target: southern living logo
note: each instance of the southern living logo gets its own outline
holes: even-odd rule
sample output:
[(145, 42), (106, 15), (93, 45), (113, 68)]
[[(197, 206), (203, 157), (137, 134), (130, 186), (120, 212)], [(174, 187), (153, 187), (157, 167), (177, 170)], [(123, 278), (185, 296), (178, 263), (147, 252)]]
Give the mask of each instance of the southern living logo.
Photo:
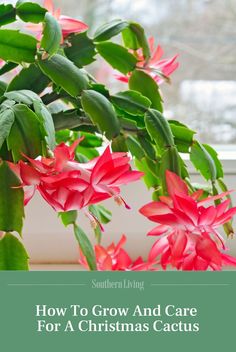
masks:
[(101, 281), (99, 281), (95, 279), (94, 279), (92, 280), (91, 281), (91, 288), (96, 289), (134, 289), (142, 291), (146, 288), (145, 287), (144, 281), (134, 280), (125, 279), (118, 281), (113, 281), (108, 279)]
[[(132, 307), (106, 307), (99, 304), (96, 304), (91, 307), (87, 307), (76, 304), (73, 304), (67, 307), (50, 307), (46, 305), (35, 305), (36, 311), (35, 315), (37, 318), (37, 332), (42, 333), (54, 333), (63, 332), (67, 333), (76, 332), (84, 333), (91, 332), (89, 333), (109, 332), (113, 333), (118, 332), (143, 332), (145, 333), (153, 331), (158, 333), (172, 333), (176, 332), (191, 333), (196, 333), (200, 331), (200, 323), (194, 320), (198, 318), (198, 310), (194, 307), (178, 307), (172, 304), (162, 306), (159, 304), (153, 307), (143, 307), (139, 305)], [(54, 321), (58, 317), (61, 321)]]

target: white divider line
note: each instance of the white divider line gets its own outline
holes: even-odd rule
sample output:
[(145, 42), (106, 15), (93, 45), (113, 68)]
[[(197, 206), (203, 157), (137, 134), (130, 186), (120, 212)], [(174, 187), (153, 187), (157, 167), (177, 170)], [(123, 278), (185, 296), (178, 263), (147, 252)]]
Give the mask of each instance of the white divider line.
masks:
[(230, 283), (208, 283), (210, 284), (206, 283), (152, 283), (151, 286), (230, 286)]
[(86, 284), (84, 283), (67, 283), (69, 284), (65, 283), (9, 283), (8, 286), (86, 286)]

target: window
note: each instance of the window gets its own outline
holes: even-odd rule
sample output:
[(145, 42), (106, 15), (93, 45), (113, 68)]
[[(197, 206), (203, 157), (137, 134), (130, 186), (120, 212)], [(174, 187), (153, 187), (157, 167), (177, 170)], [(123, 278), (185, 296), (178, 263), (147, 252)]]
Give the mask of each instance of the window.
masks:
[[(126, 0), (79, 0), (54, 0), (56, 6), (61, 8), (63, 13), (76, 17), (83, 17), (90, 26), (91, 31), (105, 21), (116, 18), (130, 18), (141, 22), (149, 35), (153, 35), (157, 43), (163, 46), (166, 57), (179, 53), (180, 68), (172, 75), (172, 85), (163, 84), (162, 89), (165, 102), (166, 117), (180, 119), (198, 132), (198, 138), (202, 141), (213, 144), (227, 145), (236, 143), (236, 29), (235, 25), (236, 15), (236, 0), (148, 0), (138, 0), (134, 1)], [(107, 83), (111, 87), (125, 89), (125, 85), (121, 86), (111, 77)], [(100, 79), (107, 75), (101, 73)]]

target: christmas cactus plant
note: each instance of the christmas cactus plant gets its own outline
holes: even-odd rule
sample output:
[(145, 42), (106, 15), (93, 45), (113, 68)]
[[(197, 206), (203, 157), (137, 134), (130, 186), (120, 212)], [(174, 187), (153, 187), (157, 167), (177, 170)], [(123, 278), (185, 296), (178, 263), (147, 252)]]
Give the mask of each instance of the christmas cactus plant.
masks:
[[(20, 0), (15, 4), (0, 4), (0, 74), (3, 78), (0, 83), (0, 270), (28, 270), (28, 256), (21, 239), (24, 216), (24, 208), (37, 191), (59, 215), (64, 225), (71, 225), (79, 245), (81, 265), (91, 270), (157, 270), (169, 266), (183, 270), (220, 270), (223, 265), (236, 265), (236, 259), (226, 254), (224, 240), (217, 230), (223, 224), (226, 236), (233, 236), (232, 219), (236, 211), (231, 203), (230, 192), (224, 182), (222, 166), (213, 147), (195, 140), (195, 132), (179, 121), (166, 119), (159, 85), (170, 80), (169, 76), (178, 67), (177, 56), (166, 59), (160, 46), (155, 47), (153, 38), (147, 38), (141, 25), (135, 22), (123, 20), (114, 20), (100, 27), (92, 34), (85, 23), (62, 15), (49, 0), (42, 6), (36, 3)], [(117, 203), (129, 208), (120, 193), (120, 186), (142, 179), (153, 194), (153, 200), (139, 210), (142, 214), (158, 225), (147, 235), (158, 236), (146, 262), (141, 257), (133, 261), (123, 247), (127, 238), (123, 236), (118, 244), (113, 243), (106, 248), (101, 244), (103, 225), (111, 221), (111, 213), (100, 202), (113, 197)], [(115, 70), (113, 77), (124, 83), (122, 92), (111, 93), (106, 86), (96, 81), (89, 71), (89, 65), (100, 57)], [(77, 212), (84, 210), (92, 224), (97, 244), (93, 246), (85, 232), (77, 225)], [(191, 182), (188, 170), (182, 157), (188, 154), (193, 165), (207, 182), (202, 188)], [(137, 170), (132, 170), (129, 163), (133, 159)], [(4, 26), (14, 22), (14, 29)]]

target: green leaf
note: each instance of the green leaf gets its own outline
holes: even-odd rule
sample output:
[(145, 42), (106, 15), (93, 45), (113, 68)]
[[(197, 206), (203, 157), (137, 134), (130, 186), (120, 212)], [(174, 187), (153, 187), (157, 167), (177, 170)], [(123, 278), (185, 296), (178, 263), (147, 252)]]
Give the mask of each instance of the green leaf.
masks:
[[(223, 224), (224, 231), (227, 236), (228, 237), (232, 238), (233, 237), (235, 233), (234, 229), (232, 225), (233, 219), (232, 219), (227, 222)], [(227, 192), (228, 190), (227, 186), (226, 185), (223, 181), (222, 179), (218, 179), (217, 182), (219, 186), (223, 192)], [(212, 182), (212, 190), (211, 190), (214, 196), (218, 195), (219, 193), (217, 188), (216, 187), (215, 182)], [(232, 200), (230, 196), (231, 195), (226, 195), (227, 199), (230, 200), (230, 204), (229, 207), (232, 207)], [(218, 199), (214, 201), (215, 205), (218, 205), (222, 202), (220, 201), (222, 200)]]
[(66, 129), (59, 131), (57, 131), (55, 135), (56, 141), (57, 144), (64, 143), (65, 143), (71, 140), (71, 131)]
[(16, 102), (23, 103), (28, 105), (32, 105), (35, 101), (41, 101), (40, 97), (35, 93), (29, 90), (23, 89), (25, 90), (13, 91), (7, 92), (3, 95), (7, 98)]
[(195, 140), (191, 148), (190, 159), (193, 164), (198, 171), (199, 169), (199, 171), (206, 180), (210, 180), (215, 181), (217, 177), (217, 171), (216, 166), (214, 160), (211, 155), (208, 151), (203, 145), (196, 141)]
[(122, 36), (125, 47), (134, 50), (136, 50), (140, 48), (140, 44), (135, 33), (128, 27), (122, 31)]
[(232, 238), (235, 234), (235, 231), (233, 227), (231, 222), (229, 221), (223, 225), (224, 231), (226, 234), (228, 238)]
[(29, 269), (28, 266), (28, 258), (29, 258), (27, 253), (26, 250), (22, 244), (16, 237), (9, 233), (7, 233), (0, 241), (0, 270), (23, 270), (25, 271)]
[[(65, 102), (64, 104), (64, 99), (66, 99), (71, 98), (72, 100), (75, 98), (70, 97), (66, 92), (59, 88), (54, 85), (53, 86), (53, 91), (46, 93), (42, 96), (42, 100), (45, 105), (49, 105), (50, 103), (50, 110), (53, 105), (57, 104), (57, 107), (59, 103), (61, 107), (63, 104), (65, 108), (66, 104)], [(58, 109), (55, 111), (51, 111), (52, 113), (56, 113), (62, 110), (64, 110), (60, 108), (58, 111)]]
[(45, 14), (47, 11), (47, 10), (36, 3), (25, 1), (18, 1), (16, 5), (16, 12), (20, 19), (25, 22), (38, 23), (43, 21)]
[(166, 194), (167, 191), (166, 182), (166, 170), (169, 170), (175, 173), (180, 176), (181, 176), (181, 166), (178, 152), (176, 148), (177, 147), (172, 146), (172, 147), (166, 149), (161, 158), (160, 163), (160, 168), (159, 175), (160, 173), (160, 178), (162, 181), (162, 186), (163, 190)]
[(179, 152), (185, 153), (189, 153), (191, 145), (192, 145), (193, 141), (193, 137), (196, 132), (188, 128), (188, 127), (181, 123), (177, 121), (173, 120), (168, 120), (173, 135), (175, 144), (176, 145)]
[(0, 58), (6, 61), (10, 61), (16, 63), (20, 63), (24, 62), (31, 63), (35, 61), (35, 57), (37, 48), (37, 40), (33, 37), (29, 35), (21, 33), (17, 30), (5, 29), (0, 29)]
[(151, 105), (151, 101), (140, 93), (139, 92), (130, 90), (131, 91), (126, 91), (118, 93), (115, 95), (111, 97), (111, 99), (112, 103), (118, 107), (119, 109), (123, 110), (132, 115), (144, 115), (144, 114), (150, 106)]
[(146, 37), (145, 32), (142, 26), (139, 24), (135, 22), (130, 22), (129, 26), (130, 30), (134, 33), (141, 48), (142, 48), (143, 54), (145, 59), (148, 60), (151, 56), (149, 45), (149, 44)]
[(81, 94), (82, 90), (87, 89), (88, 85), (88, 79), (84, 72), (78, 68), (69, 60), (61, 55), (55, 54), (53, 57), (47, 60), (40, 60), (38, 64), (43, 73), (49, 77), (54, 83), (65, 90), (69, 94), (75, 98)]
[(7, 145), (6, 141), (5, 141), (2, 146), (0, 150), (0, 159), (2, 159), (8, 161), (13, 162), (13, 160), (11, 152), (8, 151)]
[(43, 126), (46, 133), (46, 137), (45, 139), (50, 149), (52, 150), (54, 149), (56, 144), (55, 137), (55, 131), (53, 119), (51, 114), (44, 104), (38, 101), (35, 101), (34, 104), (34, 109), (36, 114), (42, 123)]
[(84, 124), (85, 122), (85, 118), (80, 115), (78, 110), (72, 109), (71, 110), (61, 111), (55, 114), (52, 114), (53, 119), (54, 123), (55, 130), (58, 131), (66, 129), (73, 129)]
[(0, 165), (0, 200), (1, 198), (0, 207), (0, 231), (4, 231), (6, 232), (13, 231), (17, 231), (20, 235), (22, 228), (23, 224), (24, 210), (24, 203), (23, 205), (24, 196), (23, 189), (18, 187), (21, 183), (17, 177), (14, 173), (10, 168), (7, 162), (1, 160)]
[(76, 66), (81, 67), (85, 66), (91, 63), (95, 60), (94, 57), (96, 55), (95, 46), (92, 40), (88, 37), (87, 32), (83, 32), (78, 34), (70, 36), (68, 39), (70, 46), (66, 47), (64, 51), (68, 59), (72, 61)]
[(138, 91), (139, 92), (150, 100), (152, 104), (151, 107), (162, 112), (163, 110), (162, 104), (162, 100), (157, 83), (154, 81), (152, 77), (143, 71), (139, 70), (134, 70), (129, 80), (129, 88), (132, 90)]
[(89, 90), (85, 90), (82, 94), (81, 100), (82, 106), (85, 112), (93, 122), (102, 132), (104, 132), (107, 138), (111, 139), (119, 135), (120, 130), (120, 126), (119, 121), (116, 115), (112, 105), (108, 99), (99, 93), (95, 91)]
[(64, 225), (65, 226), (67, 227), (68, 225), (72, 225), (76, 222), (77, 216), (78, 214), (76, 210), (70, 210), (72, 211), (63, 212), (59, 212), (58, 215), (60, 216), (61, 220)]
[[(228, 191), (228, 187), (227, 186), (223, 180), (222, 178), (218, 178), (217, 181), (220, 188), (222, 192), (226, 192)], [(232, 196), (229, 194), (225, 197), (230, 200), (230, 208), (234, 207), (233, 206)], [(227, 231), (227, 227), (226, 225), (226, 229)]]
[(130, 25), (129, 24), (127, 21), (116, 19), (104, 24), (97, 29), (94, 35), (94, 41), (97, 42), (109, 40), (111, 38), (117, 35)]
[(218, 157), (218, 155), (216, 151), (209, 145), (207, 144), (203, 144), (203, 146), (205, 149), (210, 155), (214, 162), (216, 170), (216, 178), (219, 179), (224, 177), (224, 174), (223, 167)]
[[(219, 178), (217, 181), (220, 188), (222, 192), (228, 192), (229, 190), (227, 186), (224, 182), (222, 178)], [(233, 206), (232, 203), (231, 195), (230, 194), (226, 196), (227, 198), (231, 200), (231, 206), (230, 204), (231, 208)]]
[[(102, 224), (106, 224), (110, 222), (112, 218), (112, 214), (111, 211), (110, 211), (103, 206), (101, 205), (93, 205), (89, 207), (90, 211), (92, 206), (93, 211), (96, 207), (96, 213), (99, 220)], [(94, 214), (95, 216), (95, 213)]]
[(186, 163), (183, 160), (180, 156), (179, 154), (179, 160), (181, 171), (181, 175), (180, 173), (181, 178), (185, 180), (185, 179), (189, 178), (189, 174)]
[(0, 97), (3, 96), (7, 88), (7, 84), (3, 81), (0, 81)]
[(193, 191), (202, 190), (204, 191), (203, 195), (199, 198), (201, 200), (207, 197), (212, 194), (212, 187), (208, 184), (204, 184), (196, 182), (192, 182), (191, 185), (193, 187)]
[[(110, 222), (112, 217), (112, 213), (107, 209), (104, 207), (100, 205), (93, 205), (89, 206), (89, 212), (90, 212), (97, 218), (100, 223), (105, 224), (109, 223)], [(99, 225), (98, 224), (94, 230), (96, 239), (97, 239), (98, 243), (100, 243), (102, 235), (102, 233)]]
[(155, 161), (150, 159), (149, 157), (145, 157), (146, 163), (149, 169), (154, 177), (159, 177), (159, 173), (160, 165)]
[[(120, 114), (117, 112), (117, 113), (119, 117), (119, 121), (121, 125), (122, 129), (127, 130), (134, 132), (138, 132), (140, 130), (137, 127), (136, 117), (135, 117), (131, 115), (127, 115), (129, 116), (133, 118), (134, 119), (128, 118), (126, 118), (126, 113), (124, 118), (122, 113)], [(138, 116), (139, 119), (143, 119), (144, 121), (144, 118), (140, 116)], [(115, 110), (117, 111), (117, 109)]]
[[(75, 159), (77, 162), (82, 163), (87, 163), (90, 159), (83, 154), (81, 153), (76, 152)], [(82, 148), (85, 149), (87, 148)]]
[(13, 112), (11, 109), (7, 109), (1, 112), (0, 113), (0, 150), (5, 140), (8, 136), (10, 132), (12, 126), (14, 122), (15, 117)]
[(41, 124), (36, 114), (25, 105), (21, 104), (16, 104), (13, 108), (15, 116), (15, 120), (13, 124), (9, 135), (7, 141), (8, 149), (12, 151), (14, 162), (16, 162), (23, 159), (22, 153), (26, 154), (28, 157), (35, 158), (40, 155), (42, 155), (42, 146), (43, 138), (41, 132)]
[(84, 232), (79, 226), (75, 225), (74, 226), (74, 230), (75, 236), (79, 244), (81, 250), (87, 261), (90, 270), (95, 270), (97, 269), (96, 262), (95, 254), (92, 246), (87, 236)]
[(128, 152), (128, 149), (126, 143), (126, 138), (122, 135), (118, 135), (120, 136), (115, 137), (112, 141), (111, 145), (113, 153), (114, 152)]
[(94, 229), (95, 238), (97, 239), (97, 243), (100, 244), (101, 242), (102, 236), (102, 232), (100, 227), (99, 226), (95, 226), (97, 227)]
[[(227, 237), (231, 237), (234, 236), (235, 232), (233, 226), (232, 227), (233, 220), (234, 219), (230, 220), (224, 224), (223, 223), (224, 232), (226, 233)], [(227, 186), (226, 185), (223, 181), (222, 179), (219, 179), (217, 180), (220, 187), (223, 192), (227, 192), (228, 190)], [(230, 201), (230, 203), (229, 207), (232, 208), (233, 206), (232, 198), (229, 194), (227, 197)]]
[(11, 62), (6, 62), (0, 69), (0, 76), (12, 70), (18, 66), (18, 64)]
[(109, 91), (106, 87), (105, 85), (96, 83), (90, 83), (91, 89), (94, 90), (103, 95), (107, 98), (109, 99), (110, 97)]
[(14, 22), (16, 19), (16, 12), (14, 8), (11, 4), (0, 4), (0, 26), (1, 26)]
[[(67, 106), (63, 101), (59, 100), (56, 100), (50, 103), (47, 103), (45, 104), (44, 99), (45, 96), (41, 97), (43, 98), (42, 100), (45, 105), (47, 105), (48, 105), (47, 107), (51, 114), (56, 114), (60, 112), (63, 112), (66, 108), (67, 110)], [(57, 95), (58, 94), (54, 95), (55, 99), (57, 99)], [(50, 93), (48, 94), (52, 94), (54, 93)]]
[[(79, 146), (78, 146), (76, 150), (76, 157), (79, 162), (83, 162), (87, 162), (87, 161), (99, 156), (99, 155), (98, 151), (94, 148), (90, 148)], [(83, 161), (82, 161), (81, 156), (83, 156)], [(86, 161), (85, 159), (86, 156)]]
[(162, 114), (158, 111), (153, 109), (149, 109), (145, 114), (145, 122), (147, 130), (150, 136), (155, 142), (157, 146), (161, 149), (165, 149), (171, 146), (174, 146), (174, 141), (172, 133), (168, 122)]
[(144, 174), (143, 179), (148, 189), (153, 188), (159, 188), (160, 186), (160, 182), (157, 176), (154, 176), (149, 167), (147, 163), (147, 159), (146, 158), (140, 159), (142, 160), (135, 159), (135, 164), (138, 170), (144, 172)]
[(89, 211), (98, 219), (100, 223), (104, 224), (108, 224), (111, 220), (112, 219), (112, 215), (111, 211), (110, 211), (103, 206), (101, 205), (90, 205), (89, 207)]
[(102, 146), (103, 141), (101, 137), (94, 134), (83, 132), (80, 133), (81, 138), (82, 136), (86, 137), (81, 141), (79, 145), (83, 147), (91, 148), (90, 147), (96, 148)]
[(7, 91), (20, 90), (24, 89), (33, 91), (34, 92), (38, 94), (42, 92), (48, 85), (50, 82), (49, 78), (43, 74), (39, 67), (34, 64), (32, 64), (28, 67), (22, 69), (19, 74), (17, 74), (9, 84), (7, 90)]
[(130, 114), (126, 111), (122, 109), (118, 108), (118, 106), (114, 104), (113, 105), (118, 116), (120, 121), (125, 121), (129, 124), (131, 124), (136, 127), (137, 126), (142, 128), (145, 127), (144, 116), (142, 115), (134, 115)]
[[(2, 104), (1, 102), (0, 110), (3, 111), (7, 109), (11, 108), (15, 105), (15, 101), (6, 99), (7, 100), (3, 100)], [(4, 95), (5, 97), (5, 92)]]
[(81, 124), (81, 125), (77, 127), (72, 129), (74, 131), (78, 131), (92, 133), (99, 133), (99, 132), (96, 126), (95, 126), (91, 124), (87, 124), (85, 123), (86, 124)]
[(126, 74), (134, 70), (136, 66), (137, 62), (137, 60), (133, 54), (129, 53), (127, 49), (117, 44), (109, 42), (103, 42), (101, 43), (96, 44), (96, 47), (100, 55), (115, 69), (116, 69), (124, 74)]
[(47, 12), (45, 16), (44, 23), (43, 34), (42, 39), (40, 44), (43, 49), (51, 56), (55, 54), (58, 51), (60, 44), (62, 36), (61, 28), (58, 22), (55, 17), (48, 12)]
[(140, 144), (135, 137), (129, 135), (126, 140), (126, 143), (131, 154), (139, 160), (141, 160), (145, 155), (143, 150)]
[(154, 147), (151, 142), (147, 138), (142, 135), (138, 135), (138, 140), (146, 155), (148, 157), (153, 160), (156, 160), (156, 152)]

